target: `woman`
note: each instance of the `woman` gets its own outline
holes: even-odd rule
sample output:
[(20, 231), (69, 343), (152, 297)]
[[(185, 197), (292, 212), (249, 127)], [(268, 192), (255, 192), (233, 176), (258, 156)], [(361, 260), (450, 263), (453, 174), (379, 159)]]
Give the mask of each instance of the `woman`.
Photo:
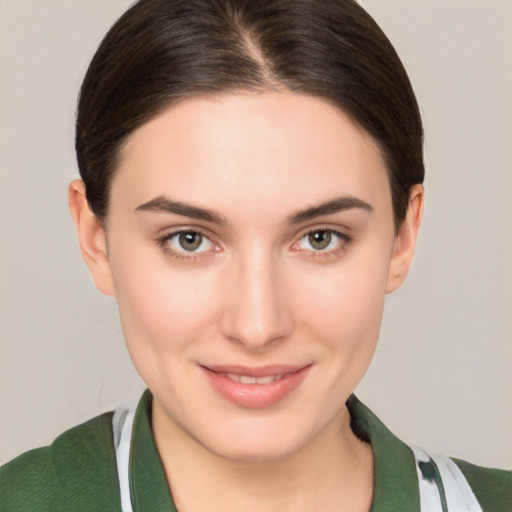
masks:
[(412, 88), (394, 50), (370, 17), (352, 1), (198, 1), (140, 0), (112, 28), (96, 54), (84, 80), (78, 109), (76, 147), (82, 179), (70, 184), (69, 200), (83, 255), (99, 290), (117, 298), (128, 351), (148, 390), (136, 410), (106, 414), (64, 434), (51, 447), (26, 454), (1, 469), (2, 510), (237, 510), (241, 509), (352, 510), (506, 510), (510, 505), (510, 474), (443, 458), (435, 459), (400, 442), (351, 394), (367, 368), (377, 341), (385, 295), (400, 287), (410, 267), (423, 206), (422, 126)]

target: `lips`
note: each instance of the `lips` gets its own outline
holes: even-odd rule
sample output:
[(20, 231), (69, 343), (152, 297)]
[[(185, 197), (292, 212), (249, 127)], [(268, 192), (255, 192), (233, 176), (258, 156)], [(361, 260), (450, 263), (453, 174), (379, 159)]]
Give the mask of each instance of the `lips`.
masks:
[(299, 366), (277, 365), (261, 367), (219, 366), (199, 366), (215, 391), (223, 398), (239, 406), (249, 408), (260, 408), (269, 407), (279, 402), (294, 391), (302, 383), (312, 365)]

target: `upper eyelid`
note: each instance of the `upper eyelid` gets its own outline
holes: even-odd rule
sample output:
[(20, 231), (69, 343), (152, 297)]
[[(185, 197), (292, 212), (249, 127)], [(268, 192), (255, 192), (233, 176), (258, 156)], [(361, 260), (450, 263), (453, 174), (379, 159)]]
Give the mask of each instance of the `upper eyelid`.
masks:
[(216, 237), (208, 229), (196, 226), (180, 226), (178, 227), (174, 226), (160, 229), (157, 233), (155, 238), (159, 240), (171, 238), (172, 237), (184, 233), (197, 233), (209, 239), (214, 244)]
[(301, 239), (305, 236), (315, 232), (324, 231), (328, 231), (337, 235), (343, 238), (351, 238), (351, 236), (348, 232), (348, 228), (344, 229), (325, 225), (320, 225), (322, 226), (318, 226), (306, 228), (300, 232), (300, 234), (296, 236), (297, 240)]

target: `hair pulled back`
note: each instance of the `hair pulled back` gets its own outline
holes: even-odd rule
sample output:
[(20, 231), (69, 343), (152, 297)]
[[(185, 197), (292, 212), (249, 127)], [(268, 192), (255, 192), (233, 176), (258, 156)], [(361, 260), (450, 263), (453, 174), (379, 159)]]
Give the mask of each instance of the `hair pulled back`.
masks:
[(76, 148), (79, 170), (86, 187), (87, 198), (94, 213), (102, 221), (107, 214), (110, 186), (115, 174), (122, 145), (131, 133), (170, 105), (193, 95), (242, 90), (253, 91), (275, 89), (294, 91), (313, 95), (326, 99), (346, 113), (378, 142), (386, 161), (392, 193), (395, 227), (404, 220), (411, 185), (422, 182), (424, 177), (422, 124), (416, 100), (409, 79), (392, 45), (373, 19), (354, 0), (138, 0), (110, 29), (93, 58), (81, 87), (76, 120)]

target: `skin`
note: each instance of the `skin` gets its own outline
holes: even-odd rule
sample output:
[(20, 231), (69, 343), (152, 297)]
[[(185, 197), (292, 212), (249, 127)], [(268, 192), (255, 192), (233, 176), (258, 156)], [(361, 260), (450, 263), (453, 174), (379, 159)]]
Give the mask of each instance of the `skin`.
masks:
[[(319, 98), (288, 92), (230, 94), (190, 98), (170, 108), (134, 132), (123, 149), (120, 167), (112, 184), (109, 213), (101, 224), (89, 210), (82, 181), (70, 184), (70, 208), (76, 224), (83, 255), (101, 292), (117, 297), (127, 347), (138, 371), (154, 396), (152, 419), (156, 442), (179, 510), (370, 510), (373, 486), (372, 449), (353, 435), (345, 403), (366, 371), (377, 343), (385, 295), (401, 286), (410, 266), (422, 213), (423, 189), (419, 185), (412, 188), (407, 217), (397, 233), (394, 228), (391, 194), (384, 160), (376, 143), (342, 112)], [(227, 364), (255, 368), (278, 363), (308, 368), (304, 380), (281, 400), (271, 406), (250, 408), (236, 404), (217, 393), (201, 368)], [(297, 214), (339, 198), (351, 198), (352, 207), (306, 218)], [(175, 213), (162, 210), (163, 198), (210, 211), (214, 218), (192, 219), (190, 209)], [(201, 245), (194, 251), (182, 249), (178, 232), (185, 230), (203, 234)], [(311, 232), (318, 238), (332, 237), (325, 249), (312, 244)]]

